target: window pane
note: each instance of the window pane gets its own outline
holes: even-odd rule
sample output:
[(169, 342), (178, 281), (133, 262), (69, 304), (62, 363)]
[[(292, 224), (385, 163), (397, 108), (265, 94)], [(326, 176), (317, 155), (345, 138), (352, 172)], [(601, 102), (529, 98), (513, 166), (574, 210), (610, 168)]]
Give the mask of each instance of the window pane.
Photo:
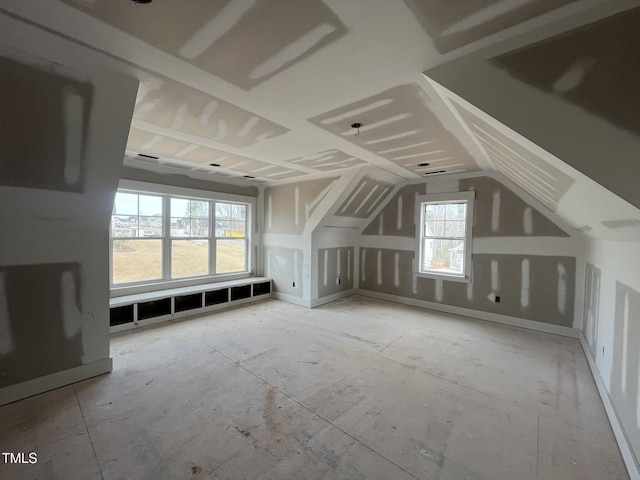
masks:
[(231, 221), (231, 231), (230, 236), (233, 237), (245, 237), (245, 232), (246, 222), (233, 221), (232, 223)]
[(140, 216), (139, 219), (139, 236), (144, 237), (158, 237), (162, 236), (162, 218), (158, 216)]
[(205, 201), (200, 201), (192, 200), (190, 201), (189, 210), (190, 216), (194, 218), (203, 218), (208, 219), (209, 215), (209, 202)]
[(446, 224), (444, 237), (454, 237), (465, 238), (465, 221), (455, 220), (453, 221), (447, 221)]
[(231, 214), (231, 216), (230, 214), (232, 220), (241, 221), (245, 221), (246, 219), (246, 205), (231, 204), (230, 208)]
[(113, 283), (115, 284), (160, 279), (162, 276), (162, 240), (158, 239), (149, 240), (127, 239), (113, 239)]
[(231, 223), (230, 221), (218, 220), (217, 222), (216, 220), (215, 236), (218, 237), (227, 237), (231, 236)]
[(209, 237), (209, 219), (196, 218), (191, 220), (191, 237)]
[(129, 193), (120, 193), (119, 191), (116, 195), (113, 210), (113, 215), (138, 215), (138, 195)]
[(139, 195), (139, 215), (152, 216), (162, 216), (162, 198), (155, 196)]
[(451, 203), (446, 205), (446, 216), (447, 220), (465, 220), (466, 212), (466, 203)]
[(445, 221), (427, 221), (425, 225), (425, 229), (424, 236), (438, 236), (440, 237), (444, 235), (445, 229)]
[(133, 237), (137, 236), (138, 224), (138, 217), (132, 216), (113, 215), (111, 222), (111, 237)]
[(465, 242), (460, 240), (451, 240), (423, 239), (422, 271), (449, 274), (462, 274), (464, 270), (465, 246)]
[(216, 240), (216, 273), (225, 273), (246, 271), (246, 239), (233, 239), (228, 239)]
[(230, 220), (231, 216), (231, 205), (229, 204), (216, 202), (215, 207), (215, 214), (216, 220)]
[(171, 216), (176, 218), (189, 217), (189, 200), (185, 199), (175, 198), (170, 198), (170, 206)]
[(172, 240), (171, 247), (171, 274), (172, 278), (178, 278), (203, 275), (209, 274), (209, 244), (208, 240), (200, 239), (195, 240)]
[(445, 204), (427, 204), (425, 208), (425, 220), (445, 220)]
[(181, 217), (177, 218), (172, 216), (170, 220), (171, 224), (171, 237), (188, 237), (190, 228), (189, 221)]

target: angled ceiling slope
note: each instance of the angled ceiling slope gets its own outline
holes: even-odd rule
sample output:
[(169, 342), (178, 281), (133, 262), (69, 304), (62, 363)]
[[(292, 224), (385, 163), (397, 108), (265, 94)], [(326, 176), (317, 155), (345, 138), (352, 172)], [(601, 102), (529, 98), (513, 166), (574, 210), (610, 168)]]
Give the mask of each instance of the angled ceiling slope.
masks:
[[(523, 33), (506, 42), (499, 43), (426, 71), (426, 75), (503, 123), (632, 204), (640, 208), (640, 163), (636, 160), (640, 147), (639, 94), (640, 70), (637, 59), (640, 54), (640, 42), (637, 30), (640, 14), (638, 2), (616, 2), (603, 2), (569, 19), (559, 20), (532, 31)], [(474, 71), (472, 76), (463, 73)]]

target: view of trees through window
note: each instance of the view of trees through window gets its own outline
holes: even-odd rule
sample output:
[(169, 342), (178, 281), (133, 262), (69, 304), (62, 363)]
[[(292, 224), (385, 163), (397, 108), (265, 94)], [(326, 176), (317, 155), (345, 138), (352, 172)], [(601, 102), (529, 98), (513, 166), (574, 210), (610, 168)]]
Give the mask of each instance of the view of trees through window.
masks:
[(422, 271), (442, 273), (463, 274), (464, 268), (466, 233), (466, 216), (467, 202), (456, 202), (454, 203), (424, 203), (422, 217), (424, 222), (422, 254)]
[(247, 271), (247, 213), (248, 205), (244, 204), (119, 191), (116, 196), (111, 223), (112, 253), (112, 281), (113, 285), (149, 281), (164, 281), (172, 279)]

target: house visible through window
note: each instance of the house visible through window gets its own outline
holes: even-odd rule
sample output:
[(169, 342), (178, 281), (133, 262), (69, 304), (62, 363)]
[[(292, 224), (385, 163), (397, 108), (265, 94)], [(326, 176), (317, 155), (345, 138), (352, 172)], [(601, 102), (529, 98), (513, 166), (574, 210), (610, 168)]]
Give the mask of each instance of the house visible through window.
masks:
[(471, 229), (472, 225), (474, 192), (461, 192), (454, 194), (443, 194), (419, 196), (417, 202), (420, 214), (420, 226), (418, 238), (419, 262), (419, 268), (418, 273), (427, 276), (436, 276), (461, 281), (468, 281), (470, 277), (471, 247)]
[(247, 227), (250, 205), (245, 203), (119, 190), (116, 195), (111, 222), (111, 284), (116, 286), (140, 283), (163, 282), (178, 279), (248, 272), (248, 244)]

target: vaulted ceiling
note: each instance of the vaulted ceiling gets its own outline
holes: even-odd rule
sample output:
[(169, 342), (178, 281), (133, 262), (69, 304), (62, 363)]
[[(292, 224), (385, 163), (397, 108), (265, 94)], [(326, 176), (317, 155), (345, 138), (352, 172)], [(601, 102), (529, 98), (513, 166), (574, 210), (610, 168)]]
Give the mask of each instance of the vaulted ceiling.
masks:
[[(234, 178), (247, 183), (272, 184), (331, 175), (360, 166), (373, 166), (401, 183), (433, 176), (480, 171), (498, 172), (553, 212), (564, 212), (563, 200), (576, 185), (576, 177), (563, 161), (592, 181), (636, 206), (640, 206), (638, 101), (640, 38), (637, 29), (640, 1), (562, 0), (472, 0), (461, 2), (434, 0), (154, 0), (146, 5), (129, 0), (51, 0), (44, 2), (4, 0), (0, 12), (45, 28), (124, 62), (140, 82), (125, 158), (126, 165), (149, 169), (181, 171), (193, 176)], [(587, 218), (573, 222), (577, 228), (591, 227)], [(593, 145), (610, 145), (607, 150)]]

